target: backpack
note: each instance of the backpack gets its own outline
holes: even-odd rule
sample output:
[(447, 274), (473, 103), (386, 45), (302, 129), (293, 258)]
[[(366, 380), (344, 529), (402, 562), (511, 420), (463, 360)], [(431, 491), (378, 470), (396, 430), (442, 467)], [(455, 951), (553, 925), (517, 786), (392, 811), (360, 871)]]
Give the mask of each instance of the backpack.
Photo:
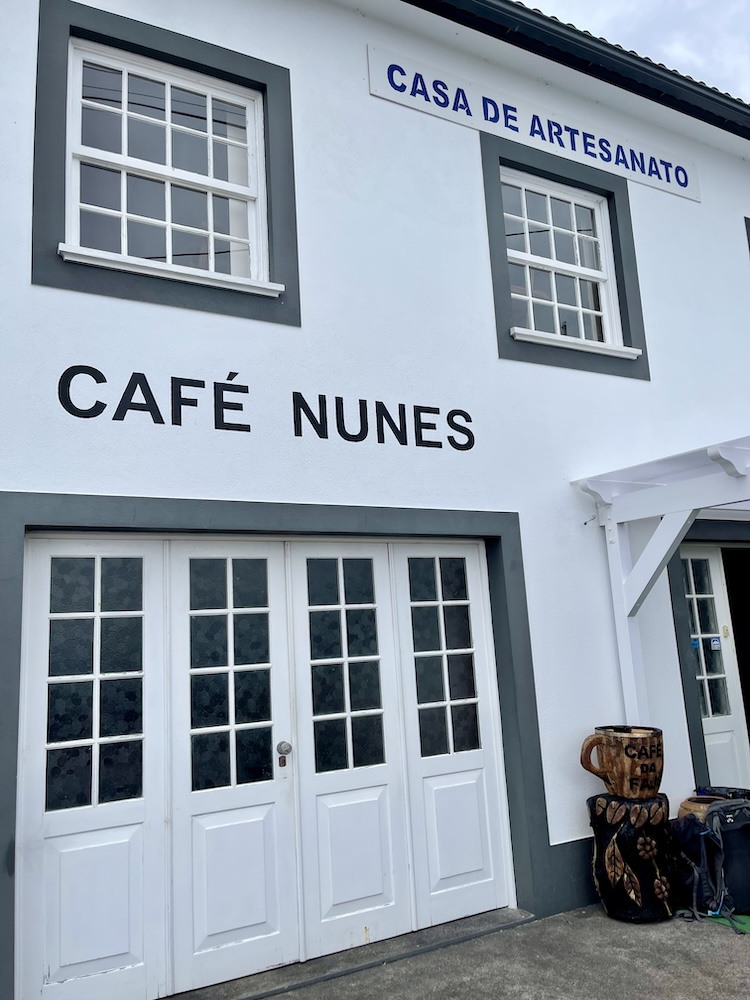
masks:
[(675, 905), (695, 918), (709, 916), (722, 916), (727, 918), (737, 933), (743, 933), (732, 919), (734, 913), (750, 913), (750, 799), (733, 798), (714, 803), (707, 810), (705, 823), (691, 813), (671, 822), (670, 826), (675, 849), (675, 870), (673, 874), (673, 894)]

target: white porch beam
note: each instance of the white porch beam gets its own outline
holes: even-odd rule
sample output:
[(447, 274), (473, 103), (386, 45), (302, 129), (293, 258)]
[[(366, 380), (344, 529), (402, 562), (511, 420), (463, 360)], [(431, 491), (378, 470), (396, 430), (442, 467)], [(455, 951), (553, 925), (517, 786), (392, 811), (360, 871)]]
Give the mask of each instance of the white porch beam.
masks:
[(722, 472), (693, 479), (661, 484), (613, 497), (611, 505), (611, 515), (616, 524), (693, 509), (697, 510), (732, 503), (750, 502), (750, 486), (747, 475), (734, 477)]
[(698, 510), (694, 509), (665, 515), (627, 576), (623, 581), (625, 611), (630, 619), (636, 614), (648, 596), (664, 568), (677, 550), (687, 531), (697, 516)]

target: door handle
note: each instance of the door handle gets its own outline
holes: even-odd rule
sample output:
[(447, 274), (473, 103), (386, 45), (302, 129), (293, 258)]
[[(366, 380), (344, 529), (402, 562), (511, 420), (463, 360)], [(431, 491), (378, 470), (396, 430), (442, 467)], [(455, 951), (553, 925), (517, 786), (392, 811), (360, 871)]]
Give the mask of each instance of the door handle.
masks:
[(287, 741), (281, 740), (277, 745), (277, 751), (279, 755), (284, 756), (288, 756), (292, 751), (292, 744)]

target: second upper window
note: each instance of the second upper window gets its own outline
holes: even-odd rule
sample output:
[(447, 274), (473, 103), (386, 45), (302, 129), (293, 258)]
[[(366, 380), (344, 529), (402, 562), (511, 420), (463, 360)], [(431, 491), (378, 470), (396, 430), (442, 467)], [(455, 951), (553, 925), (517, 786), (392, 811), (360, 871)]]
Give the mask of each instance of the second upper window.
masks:
[(604, 197), (548, 181), (539, 177), (504, 169), (501, 173), (504, 220), (512, 303), (512, 335), (514, 339), (573, 348), (579, 350), (637, 356), (641, 351), (623, 345), (607, 202)]

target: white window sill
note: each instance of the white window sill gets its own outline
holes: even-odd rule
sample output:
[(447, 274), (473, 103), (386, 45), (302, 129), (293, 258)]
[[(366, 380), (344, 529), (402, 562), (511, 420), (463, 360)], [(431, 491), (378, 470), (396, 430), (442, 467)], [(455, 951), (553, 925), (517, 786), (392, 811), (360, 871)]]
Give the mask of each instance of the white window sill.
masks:
[(145, 275), (147, 275), (273, 297), (278, 297), (285, 289), (285, 285), (276, 283), (244, 278), (139, 259), (60, 243), (58, 247), (58, 253), (64, 260)]
[(510, 332), (514, 339), (521, 341), (569, 349), (623, 359), (634, 360), (641, 356), (643, 350), (626, 346), (608, 344), (590, 341), (572, 337), (565, 337), (521, 328), (513, 327)]

